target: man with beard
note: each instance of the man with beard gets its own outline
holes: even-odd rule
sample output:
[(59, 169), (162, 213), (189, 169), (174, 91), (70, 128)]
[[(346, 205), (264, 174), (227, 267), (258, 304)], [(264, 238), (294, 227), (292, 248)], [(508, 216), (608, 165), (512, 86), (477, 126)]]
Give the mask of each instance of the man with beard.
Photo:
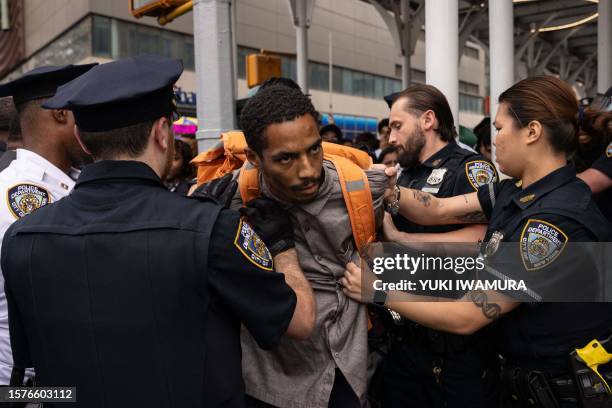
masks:
[(238, 213), (205, 199), (200, 202), (169, 192), (162, 183), (173, 158), (174, 137), (172, 125), (176, 110), (173, 87), (183, 70), (181, 61), (149, 56), (139, 56), (102, 64), (59, 89), (56, 95), (42, 106), (51, 109), (70, 109), (74, 114), (77, 140), (97, 161), (84, 168), (71, 195), (20, 220), (7, 231), (2, 251), (2, 268), (5, 276), (11, 340), (16, 365), (34, 364), (38, 386), (76, 386), (75, 407), (244, 407), (244, 386), (241, 373), (240, 330), (241, 321), (261, 348), (274, 348), (284, 334), (301, 339), (308, 338), (314, 324), (314, 301), (311, 288), (299, 268), (287, 217), (280, 210), (264, 217), (266, 235), (260, 237)]
[[(86, 72), (96, 64), (75, 66), (43, 66), (28, 72), (19, 78), (0, 87), (0, 96), (11, 96), (19, 117), (24, 148), (17, 149), (15, 158), (0, 174), (0, 190), (5, 198), (0, 206), (0, 241), (12, 223), (51, 202), (55, 202), (69, 194), (73, 187), (78, 173), (76, 169), (83, 161), (86, 155), (79, 145), (73, 134), (74, 118), (70, 111), (59, 109), (47, 110), (40, 107), (46, 100), (54, 95), (58, 87)], [(13, 363), (9, 335), (7, 304), (4, 294), (4, 280), (0, 276), (0, 385), (9, 385)], [(34, 374), (28, 369), (28, 378)]]
[[(469, 337), (449, 334), (429, 329), (406, 320), (394, 330), (395, 334), (389, 356), (383, 366), (383, 407), (485, 407), (494, 406), (494, 387), (489, 387), (494, 373), (490, 368), (494, 366), (496, 356), (487, 348), (486, 334), (480, 333)], [(474, 192), (479, 186), (497, 181), (496, 171), (493, 165), (474, 152), (463, 149), (454, 141), (457, 136), (451, 110), (445, 97), (439, 90), (430, 85), (415, 85), (393, 96), (390, 102), (390, 143), (398, 147), (400, 153), (398, 159), (402, 169), (397, 185), (427, 192), (439, 197), (447, 197)], [(484, 237), (486, 225), (423, 227), (396, 215), (394, 219), (397, 229), (388, 215), (385, 220), (385, 236), (390, 241), (424, 242), (476, 242)]]
[[(343, 195), (338, 173), (333, 163), (323, 158), (322, 141), (317, 128), (318, 115), (309, 98), (297, 86), (273, 84), (262, 88), (246, 104), (241, 114), (240, 123), (248, 145), (248, 165), (258, 168), (261, 195), (279, 204), (289, 212), (300, 264), (314, 291), (317, 311), (314, 331), (309, 339), (301, 341), (283, 338), (279, 347), (271, 352), (263, 352), (257, 348), (251, 336), (243, 330), (242, 338), (244, 379), (250, 407), (310, 407), (317, 408), (338, 407), (345, 408), (360, 407), (366, 405), (367, 331), (366, 308), (345, 297), (339, 282), (343, 275), (345, 263), (352, 259), (357, 261), (359, 248), (355, 248), (348, 210)], [(383, 168), (366, 171), (367, 183), (352, 182), (351, 188), (355, 190), (369, 187), (375, 211), (380, 218), (382, 214), (383, 196), (390, 182)], [(211, 182), (201, 189), (221, 197), (233, 196), (232, 207), (242, 206), (237, 172)]]

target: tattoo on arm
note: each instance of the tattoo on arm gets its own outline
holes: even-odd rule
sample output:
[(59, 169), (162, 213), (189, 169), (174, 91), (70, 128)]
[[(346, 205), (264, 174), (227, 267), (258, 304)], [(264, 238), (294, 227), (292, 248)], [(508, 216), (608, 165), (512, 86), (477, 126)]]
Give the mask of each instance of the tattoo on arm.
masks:
[(430, 194), (417, 190), (412, 190), (414, 199), (418, 201), (425, 207), (429, 207), (431, 204), (431, 200), (432, 196)]
[(485, 214), (481, 211), (474, 211), (462, 215), (455, 218), (459, 221), (465, 223), (485, 223), (489, 222)]
[(480, 308), (484, 316), (491, 320), (495, 320), (500, 316), (501, 312), (501, 308), (498, 304), (494, 303), (489, 303), (487, 295), (484, 291), (474, 291), (469, 294), (470, 299), (476, 306)]

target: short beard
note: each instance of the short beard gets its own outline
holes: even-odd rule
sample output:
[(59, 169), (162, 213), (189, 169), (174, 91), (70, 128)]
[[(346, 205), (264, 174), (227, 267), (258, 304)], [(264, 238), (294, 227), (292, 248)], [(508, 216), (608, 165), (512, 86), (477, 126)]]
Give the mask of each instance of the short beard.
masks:
[(419, 158), (422, 150), (425, 144), (425, 136), (419, 124), (413, 131), (409, 137), (406, 146), (400, 146), (400, 149), (398, 159), (399, 164), (404, 168), (412, 168), (417, 166), (420, 162)]

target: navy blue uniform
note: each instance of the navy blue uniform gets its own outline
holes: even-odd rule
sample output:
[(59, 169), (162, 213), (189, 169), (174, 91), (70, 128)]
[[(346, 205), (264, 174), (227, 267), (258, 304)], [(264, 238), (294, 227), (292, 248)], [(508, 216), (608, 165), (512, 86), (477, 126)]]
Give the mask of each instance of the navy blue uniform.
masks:
[(14, 223), (7, 233), (2, 250), (2, 268), (6, 281), (11, 339), (16, 364), (26, 367), (34, 366), (40, 386), (76, 386), (77, 407), (243, 407), (244, 387), (241, 374), (240, 321), (244, 324), (262, 348), (269, 349), (275, 346), (289, 325), (296, 303), (295, 293), (287, 286), (282, 274), (271, 272), (272, 260), (265, 246), (236, 212), (224, 209), (212, 202), (185, 198), (168, 191), (151, 168), (138, 161), (104, 161), (85, 167), (71, 195)]
[[(585, 283), (596, 277), (587, 275), (592, 272), (587, 265), (578, 270), (564, 262), (563, 253), (566, 243), (609, 241), (609, 225), (594, 203), (588, 186), (576, 178), (574, 169), (568, 164), (522, 190), (519, 182), (505, 180), (498, 185), (485, 186), (479, 189), (478, 195), (481, 206), (490, 221), (485, 241), (489, 241), (495, 234), (501, 242), (517, 242), (521, 250), (514, 252), (521, 258), (519, 262), (531, 276), (541, 275), (534, 285), (527, 285), (536, 294), (550, 292), (554, 289), (573, 291), (586, 290), (585, 297), (596, 294), (587, 291), (597, 289), (571, 283), (578, 279)], [(583, 347), (594, 338), (605, 339), (612, 329), (612, 303), (543, 303), (524, 303), (496, 322), (500, 352), (507, 359), (508, 365), (520, 367), (524, 373), (535, 370), (543, 372), (550, 378), (571, 377), (568, 354), (576, 347)], [(538, 246), (546, 247), (547, 251), (538, 252)]]
[[(489, 407), (496, 399), (496, 371), (497, 361), (488, 338), (488, 329), (471, 336), (461, 336), (438, 331), (407, 321), (404, 326), (398, 326), (393, 330), (398, 333), (395, 337), (388, 357), (383, 365), (383, 407)], [(422, 164), (410, 169), (403, 169), (398, 182), (400, 186), (424, 191), (439, 197), (448, 197), (475, 192), (480, 186), (497, 181), (497, 174), (494, 166), (476, 153), (462, 148), (452, 140), (448, 145), (441, 149)], [(413, 223), (401, 216), (395, 216), (394, 221), (400, 231), (411, 233), (442, 233), (461, 229), (463, 225), (421, 226)]]
[[(603, 155), (593, 163), (592, 168), (601, 172), (612, 179), (612, 142), (607, 147)], [(608, 189), (595, 195), (595, 200), (599, 207), (610, 223), (612, 223), (612, 189)]]

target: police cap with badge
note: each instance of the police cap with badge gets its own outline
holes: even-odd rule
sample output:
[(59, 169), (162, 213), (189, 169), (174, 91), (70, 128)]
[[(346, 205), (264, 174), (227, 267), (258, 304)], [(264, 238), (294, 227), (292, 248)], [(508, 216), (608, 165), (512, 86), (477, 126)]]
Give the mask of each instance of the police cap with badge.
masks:
[(55, 96), (44, 103), (42, 107), (50, 109), (66, 109), (72, 111), (77, 125), (81, 131), (98, 132), (122, 128), (166, 116), (173, 117), (176, 113), (176, 104), (173, 86), (183, 71), (182, 61), (152, 56), (136, 56), (98, 65), (80, 77), (59, 88)]
[(34, 100), (52, 97), (60, 86), (69, 82), (93, 68), (96, 64), (86, 64), (82, 65), (48, 66), (39, 67), (28, 72), (17, 79), (0, 86), (0, 97), (9, 96), (13, 96), (13, 103), (18, 109), (23, 103)]

